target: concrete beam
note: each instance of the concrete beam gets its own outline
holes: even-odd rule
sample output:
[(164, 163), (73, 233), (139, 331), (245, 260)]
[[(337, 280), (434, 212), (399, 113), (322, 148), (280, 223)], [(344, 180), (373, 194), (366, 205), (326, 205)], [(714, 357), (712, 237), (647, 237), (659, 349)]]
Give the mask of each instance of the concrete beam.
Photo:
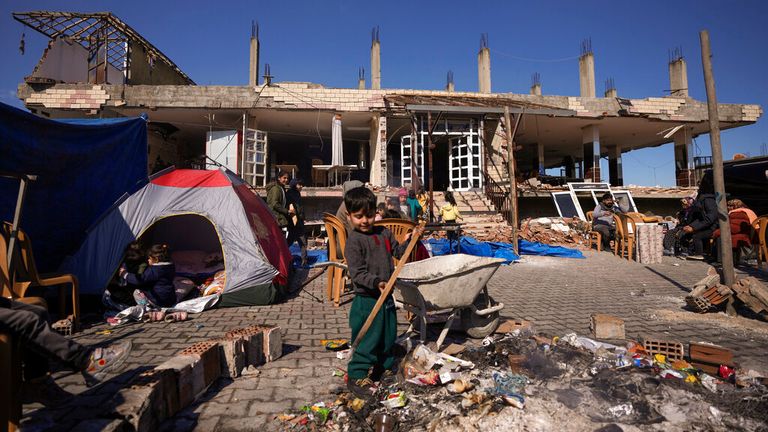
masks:
[(481, 48), (478, 54), (478, 93), (491, 93), (491, 75), (490, 52), (489, 48), (485, 47), (486, 48)]
[(595, 83), (594, 55), (591, 51), (582, 55), (579, 59), (579, 70), (580, 92), (580, 97), (596, 98)]
[(695, 168), (693, 158), (693, 144), (691, 132), (689, 128), (683, 127), (676, 132), (673, 137), (674, 141), (675, 167), (676, 180), (677, 186), (686, 187), (690, 187), (695, 186), (697, 182), (695, 176)]
[(688, 89), (687, 66), (685, 60), (681, 57), (674, 60), (669, 63), (669, 68), (670, 90), (671, 96), (684, 97), (688, 97), (689, 95)]

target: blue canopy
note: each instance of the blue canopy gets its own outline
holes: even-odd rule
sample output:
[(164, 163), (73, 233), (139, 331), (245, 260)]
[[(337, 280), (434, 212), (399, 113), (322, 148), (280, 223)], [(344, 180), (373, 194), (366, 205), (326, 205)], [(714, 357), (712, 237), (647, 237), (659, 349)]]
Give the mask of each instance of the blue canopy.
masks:
[[(36, 261), (40, 271), (51, 271), (57, 268), (65, 256), (76, 251), (85, 236), (85, 231), (123, 194), (133, 192), (147, 176), (147, 132), (145, 118), (107, 119), (77, 119), (56, 121), (45, 119), (7, 105), (0, 103), (0, 171), (38, 175), (38, 179), (29, 185), (21, 219), (21, 228), (26, 231), (33, 242)], [(19, 180), (0, 178), (0, 220), (12, 221), (19, 187)]]

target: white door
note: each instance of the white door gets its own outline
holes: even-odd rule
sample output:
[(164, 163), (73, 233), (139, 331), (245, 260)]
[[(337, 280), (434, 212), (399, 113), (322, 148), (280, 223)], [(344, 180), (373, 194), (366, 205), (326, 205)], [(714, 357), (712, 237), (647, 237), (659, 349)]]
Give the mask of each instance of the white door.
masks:
[(206, 155), (208, 158), (206, 161), (206, 169), (215, 170), (220, 166), (224, 166), (231, 171), (237, 173), (238, 171), (237, 163), (238, 143), (238, 131), (234, 130), (229, 130), (225, 131), (211, 131), (207, 132), (206, 147)]
[(469, 133), (463, 133), (457, 136), (449, 136), (449, 149), (450, 153), (449, 162), (449, 179), (452, 190), (463, 191), (474, 189), (482, 188), (482, 145), (480, 140), (480, 136), (475, 127), (476, 123), (472, 119)]
[[(411, 183), (413, 182), (412, 169), (412, 137), (408, 135), (401, 138), (401, 180), (402, 184)], [(424, 151), (423, 144), (417, 141), (415, 151), (415, 163), (417, 171), (417, 176), (421, 179), (423, 179), (424, 164)]]
[(267, 133), (254, 129), (246, 129), (244, 144), (243, 161), (243, 171), (242, 175), (245, 180), (253, 186), (265, 186), (267, 177), (267, 156), (268, 148)]

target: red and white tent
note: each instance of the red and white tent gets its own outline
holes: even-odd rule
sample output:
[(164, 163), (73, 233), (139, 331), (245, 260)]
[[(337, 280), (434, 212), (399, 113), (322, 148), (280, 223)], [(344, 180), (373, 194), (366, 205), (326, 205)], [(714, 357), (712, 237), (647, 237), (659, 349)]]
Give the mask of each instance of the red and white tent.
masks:
[(146, 242), (168, 244), (170, 251), (193, 250), (222, 254), (227, 278), (221, 301), (222, 306), (269, 304), (275, 300), (277, 286), (286, 284), (291, 261), (291, 257), (283, 235), (263, 200), (251, 191), (242, 179), (224, 169), (212, 171), (172, 169), (150, 179), (149, 183), (133, 194), (119, 201), (90, 229), (78, 252), (65, 263), (64, 269), (75, 274), (80, 282), (81, 292), (89, 294), (101, 294), (122, 262), (125, 249), (130, 242), (140, 238)]

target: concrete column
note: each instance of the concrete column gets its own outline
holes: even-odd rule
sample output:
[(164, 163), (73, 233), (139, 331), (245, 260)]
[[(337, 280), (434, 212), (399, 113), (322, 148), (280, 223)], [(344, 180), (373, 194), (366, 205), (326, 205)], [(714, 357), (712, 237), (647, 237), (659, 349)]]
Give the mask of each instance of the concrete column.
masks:
[(455, 90), (453, 71), (449, 71), (448, 70), (445, 90), (448, 92), (454, 92)]
[(255, 23), (252, 23), (252, 34), (250, 40), (249, 72), (249, 86), (254, 87), (258, 85), (259, 61), (259, 50), (258, 27)]
[(696, 186), (695, 169), (693, 158), (693, 143), (690, 129), (684, 126), (674, 134), (675, 171), (676, 177), (676, 182), (677, 186), (686, 187), (691, 187)]
[(373, 29), (372, 35), (371, 56), (371, 89), (381, 89), (381, 67), (380, 50), (379, 29), (377, 27)]
[(614, 88), (610, 88), (606, 90), (604, 95), (606, 99), (607, 98), (614, 98), (618, 97), (617, 90)]
[(599, 182), (601, 178), (600, 171), (600, 151), (599, 130), (596, 125), (590, 125), (582, 128), (583, 157), (583, 178), (588, 181)]
[(671, 96), (688, 97), (688, 90), (687, 67), (685, 60), (681, 57), (678, 57), (677, 59), (670, 61), (669, 66), (670, 91)]
[(486, 46), (482, 46), (478, 54), (478, 91), (481, 93), (491, 93), (491, 76), (490, 53), (490, 49)]
[(565, 176), (568, 178), (574, 178), (575, 176), (575, 168), (576, 164), (573, 157), (571, 156), (567, 156), (563, 159), (563, 163), (565, 171)]
[(616, 145), (609, 148), (609, 181), (612, 186), (623, 186), (623, 178), (622, 155), (621, 145)]
[(596, 97), (595, 86), (594, 54), (590, 51), (580, 55), (579, 61), (580, 97), (589, 97), (593, 98)]
[(541, 175), (545, 175), (544, 156), (544, 144), (540, 142), (536, 144), (537, 156), (534, 158), (533, 169)]
[(387, 136), (387, 118), (376, 113), (371, 120), (371, 124), (369, 143), (370, 149), (369, 153), (370, 161), (370, 176), (369, 180), (372, 185), (379, 186), (386, 186), (388, 181), (387, 176), (387, 154), (386, 150)]
[(358, 79), (358, 89), (360, 90), (364, 90), (365, 88), (365, 79), (364, 68), (360, 68), (359, 70)]
[(535, 84), (531, 86), (530, 90), (530, 94), (533, 95), (542, 95), (542, 91), (541, 86), (540, 84)]

